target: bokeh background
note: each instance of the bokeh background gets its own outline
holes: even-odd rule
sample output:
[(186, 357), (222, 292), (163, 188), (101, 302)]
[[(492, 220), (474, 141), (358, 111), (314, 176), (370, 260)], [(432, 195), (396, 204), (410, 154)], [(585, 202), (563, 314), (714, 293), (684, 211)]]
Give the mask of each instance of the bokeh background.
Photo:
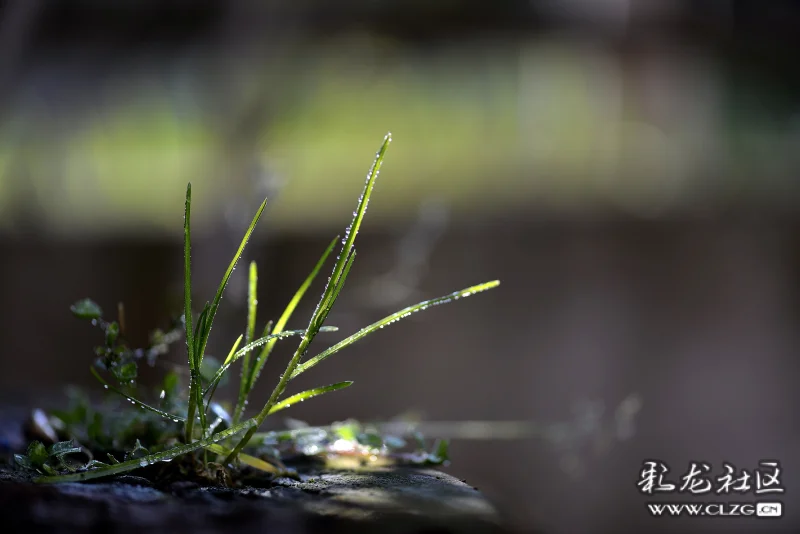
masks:
[[(109, 311), (123, 300), (129, 337), (139, 345), (180, 310), (182, 197), (188, 180), (194, 184), (196, 298), (210, 298), (250, 218), (265, 195), (269, 205), (244, 260), (260, 262), (261, 320), (277, 316), (332, 237), (345, 229), (375, 150), (389, 129), (394, 139), (358, 242), (359, 258), (329, 322), (342, 328), (332, 341), (409, 304), (497, 277), (503, 284), (491, 292), (416, 315), (357, 344), (298, 380), (302, 387), (352, 378), (356, 387), (292, 409), (292, 416), (318, 425), (349, 417), (383, 420), (413, 409), (430, 422), (496, 422), (448, 427), (455, 435), (450, 471), (484, 491), (520, 531), (570, 534), (608, 532), (793, 532), (800, 522), (800, 511), (787, 500), (784, 520), (649, 519), (636, 484), (644, 459), (663, 459), (680, 476), (692, 459), (753, 469), (762, 458), (779, 459), (788, 498), (800, 484), (800, 422), (796, 416), (800, 309), (800, 74), (795, 53), (800, 42), (800, 4), (778, 0), (643, 0), (371, 1), (5, 0), (0, 6), (0, 392), (5, 403), (62, 403), (65, 383), (96, 389), (88, 372), (97, 333), (68, 314), (71, 302), (90, 295)], [(245, 269), (236, 271), (209, 343), (211, 353), (222, 353), (245, 326)], [(253, 402), (263, 401), (291, 347), (279, 345)], [(302, 329), (321, 285), (301, 307), (293, 326)]]

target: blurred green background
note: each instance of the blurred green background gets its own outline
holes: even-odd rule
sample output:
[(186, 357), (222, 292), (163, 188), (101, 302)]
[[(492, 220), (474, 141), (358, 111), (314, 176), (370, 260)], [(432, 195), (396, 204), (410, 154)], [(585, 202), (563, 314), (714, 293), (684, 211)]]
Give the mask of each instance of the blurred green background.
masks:
[[(188, 180), (196, 182), (202, 223), (215, 224), (224, 205), (257, 193), (259, 179), (281, 182), (281, 202), (270, 205), (270, 224), (283, 231), (306, 231), (339, 224), (384, 133), (391, 129), (397, 141), (390, 155), (394, 178), (379, 184), (386, 200), (372, 217), (386, 222), (401, 218), (426, 196), (444, 197), (457, 214), (536, 210), (540, 213), (611, 210), (647, 215), (729, 203), (791, 205), (798, 197), (796, 147), (800, 134), (793, 88), (798, 83), (759, 65), (757, 57), (739, 51), (735, 39), (726, 53), (692, 40), (631, 32), (602, 26), (570, 32), (506, 32), (490, 27), (433, 42), (403, 38), (364, 25), (323, 31), (314, 27), (313, 7), (291, 9), (281, 4), (279, 8), (230, 7), (273, 25), (262, 36), (252, 27), (237, 37), (237, 47), (215, 46), (199, 25), (190, 51), (162, 44), (117, 47), (120, 63), (110, 70), (111, 57), (48, 52), (46, 35), (29, 55), (35, 59), (15, 82), (0, 134), (0, 226), (12, 230), (23, 212), (56, 232), (76, 235), (116, 232), (175, 232), (175, 203)], [(126, 9), (132, 16), (153, 6), (85, 9), (86, 23)], [(642, 33), (661, 19), (639, 7)], [(103, 34), (87, 33), (85, 47), (101, 46)], [(274, 19), (294, 21), (293, 30), (276, 31)], [(638, 3), (630, 3), (628, 18), (634, 17)]]

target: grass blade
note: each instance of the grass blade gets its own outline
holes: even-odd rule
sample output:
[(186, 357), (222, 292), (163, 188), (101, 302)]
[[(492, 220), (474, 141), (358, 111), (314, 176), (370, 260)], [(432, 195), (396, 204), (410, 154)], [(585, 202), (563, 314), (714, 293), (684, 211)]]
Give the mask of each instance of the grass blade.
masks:
[[(210, 309), (210, 302), (207, 301), (198, 317), (197, 325), (195, 325), (194, 338), (194, 354), (196, 355), (199, 350), (200, 333), (205, 330), (205, 325), (207, 320)], [(199, 369), (199, 362), (195, 358), (195, 367)]]
[[(240, 453), (239, 458), (244, 464), (259, 470), (278, 475), (282, 472), (280, 469), (265, 461), (247, 454)], [(230, 450), (218, 444), (213, 444), (206, 447), (209, 451), (223, 456), (229, 454)]]
[[(320, 258), (317, 263), (288, 304), (276, 323), (272, 333), (275, 334), (282, 332), (297, 306), (320, 271), (322, 267), (333, 250), (339, 238), (338, 236), (333, 239)], [(248, 382), (247, 395), (251, 391), (263, 368), (275, 344), (276, 340), (265, 345), (263, 349), (256, 359)]]
[[(195, 362), (195, 375), (202, 364), (203, 357), (215, 316), (223, 294), (231, 275), (243, 252), (257, 223), (265, 208), (268, 199), (264, 199), (245, 233), (242, 240), (223, 277), (216, 294), (201, 323), (202, 327), (198, 329), (195, 342), (194, 358)], [(204, 435), (206, 430), (205, 410), (203, 408), (202, 396), (197, 386), (193, 394), (194, 402), (190, 399), (190, 413), (193, 409), (191, 405), (196, 404), (200, 414), (201, 425)], [(187, 434), (187, 442), (191, 440), (191, 428), (193, 415), (189, 419)]]
[(338, 297), (343, 287), (356, 256), (357, 251), (353, 249), (348, 259), (342, 272), (336, 282), (327, 303), (323, 305), (319, 321), (319, 324), (322, 324), (330, 312), (334, 303)]
[(345, 238), (343, 242), (343, 247), (316, 311), (313, 316), (309, 330), (313, 332), (314, 328), (320, 326), (326, 315), (325, 310), (331, 310), (333, 303), (331, 297), (350, 257), (353, 250), (355, 240), (366, 212), (372, 192), (387, 150), (391, 140), (391, 135), (389, 132), (385, 137), (382, 145), (378, 152), (368, 173), (364, 190), (361, 196), (353, 218), (345, 233)]
[[(239, 359), (257, 347), (269, 342), (293, 336), (301, 335), (305, 334), (305, 330), (291, 330), (278, 333), (271, 334), (256, 340), (246, 345), (234, 353), (230, 354), (223, 365), (219, 368), (212, 379), (204, 392), (204, 398), (220, 380), (229, 367)], [(329, 332), (333, 332), (339, 329), (330, 325), (329, 327), (324, 327), (320, 331)]]
[(223, 364), (228, 364), (232, 359), (233, 358), (236, 351), (244, 336), (240, 335), (237, 339), (229, 352), (229, 353), (225, 360), (224, 360)]
[[(223, 375), (219, 370), (217, 372), (207, 387), (202, 396), (207, 401), (203, 412), (207, 412), (214, 394), (216, 390), (217, 386)], [(239, 345), (244, 337), (241, 334), (237, 339), (229, 352), (229, 353), (220, 369), (227, 365), (229, 366)]]
[(343, 249), (338, 258), (331, 276), (328, 280), (322, 296), (309, 323), (306, 333), (267, 402), (256, 417), (257, 426), (248, 430), (226, 459), (226, 463), (232, 462), (236, 456), (246, 445), (256, 430), (263, 422), (278, 399), (283, 393), (290, 376), (294, 371), (321, 327), (325, 317), (332, 307), (334, 300), (330, 298), (348, 264), (352, 264), (351, 254), (353, 250), (354, 241), (366, 211), (367, 206), (384, 158), (391, 140), (391, 134), (387, 133), (367, 175), (365, 187), (350, 225), (346, 231)]
[(192, 439), (194, 418), (199, 392), (199, 379), (196, 366), (195, 345), (192, 322), (191, 283), (191, 231), (190, 227), (191, 215), (191, 182), (187, 186), (185, 204), (184, 233), (184, 319), (188, 361), (190, 370), (189, 398), (185, 430), (185, 440), (187, 444)]
[[(257, 306), (257, 287), (258, 275), (256, 262), (252, 261), (250, 265), (248, 281), (248, 297), (247, 301), (248, 307), (247, 326), (245, 340), (245, 345), (255, 339), (255, 330)], [(239, 395), (234, 410), (234, 422), (238, 422), (244, 410), (245, 402), (249, 393), (248, 388), (251, 372), (252, 363), (251, 360), (251, 351), (244, 355), (240, 379)]]
[(130, 396), (121, 390), (110, 384), (104, 380), (94, 367), (90, 367), (90, 371), (95, 377), (104, 387), (104, 388), (120, 395), (139, 407), (157, 414), (164, 418), (174, 422), (186, 422), (185, 418), (181, 416), (170, 414), (143, 402), (135, 398)]
[(196, 363), (198, 367), (202, 362), (202, 358), (205, 350), (212, 325), (223, 294), (231, 275), (243, 252), (266, 206), (267, 198), (261, 204), (245, 233), (241, 242), (235, 254), (223, 276), (222, 280), (209, 309), (203, 329), (200, 333), (198, 348), (196, 352)]
[(210, 437), (172, 448), (165, 451), (149, 455), (139, 458), (87, 471), (62, 475), (46, 476), (33, 479), (38, 483), (50, 483), (77, 482), (125, 473), (158, 462), (168, 461), (183, 455), (222, 441), (251, 428), (255, 427), (256, 423), (255, 419), (250, 419), (246, 421), (233, 426)]
[(302, 392), (291, 396), (279, 402), (274, 404), (270, 410), (269, 414), (272, 414), (281, 410), (288, 408), (293, 405), (303, 401), (326, 393), (343, 389), (352, 385), (354, 381), (345, 381), (325, 386), (308, 390)]
[(289, 378), (292, 379), (301, 374), (343, 348), (384, 327), (400, 320), (412, 314), (434, 306), (446, 303), (481, 292), (498, 286), (500, 282), (497, 280), (477, 285), (437, 298), (422, 302), (394, 313), (364, 328), (321, 353), (298, 365), (291, 373)]

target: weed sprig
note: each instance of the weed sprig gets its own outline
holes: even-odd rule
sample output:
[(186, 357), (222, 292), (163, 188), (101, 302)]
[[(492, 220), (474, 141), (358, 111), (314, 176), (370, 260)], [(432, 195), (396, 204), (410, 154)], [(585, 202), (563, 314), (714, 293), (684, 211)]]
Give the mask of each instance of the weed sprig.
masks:
[[(353, 382), (345, 381), (304, 391), (288, 397), (283, 397), (289, 382), (334, 354), (368, 335), (416, 312), (496, 287), (500, 281), (487, 282), (405, 308), (366, 327), (310, 358), (306, 358), (309, 347), (319, 333), (337, 330), (324, 324), (344, 285), (356, 256), (355, 242), (392, 136), (387, 134), (367, 175), (365, 187), (344, 237), (331, 274), (306, 328), (302, 330), (284, 330), (294, 311), (333, 251), (339, 238), (333, 240), (275, 323), (268, 322), (259, 337), (255, 338), (257, 305), (256, 296), (258, 274), (255, 262), (249, 265), (248, 312), (245, 333), (235, 341), (226, 359), (211, 374), (204, 370), (209, 366), (205, 353), (211, 330), (226, 286), (266, 206), (266, 199), (259, 207), (224, 274), (213, 300), (206, 303), (195, 321), (192, 314), (191, 255), (191, 183), (186, 188), (184, 234), (184, 311), (182, 321), (186, 344), (189, 370), (189, 395), (185, 405), (177, 401), (174, 406), (185, 409), (185, 413), (171, 413), (141, 401), (109, 383), (92, 367), (92, 373), (106, 388), (119, 394), (141, 409), (149, 411), (170, 422), (183, 424), (183, 442), (161, 451), (109, 464), (94, 460), (83, 470), (58, 474), (51, 469), (36, 481), (49, 483), (86, 480), (124, 473), (159, 462), (164, 462), (198, 450), (224, 457), (224, 465), (237, 462), (275, 472), (274, 466), (242, 453), (268, 416), (303, 400), (349, 387)], [(123, 386), (135, 380), (137, 355), (119, 344), (119, 324), (104, 322), (99, 306), (87, 299), (72, 306), (73, 313), (102, 327), (106, 333), (106, 346), (102, 351), (99, 367), (112, 373)], [(250, 395), (277, 341), (295, 336), (300, 337), (300, 342), (266, 403), (254, 417), (241, 421)], [(209, 425), (209, 415), (215, 406), (212, 400), (218, 385), (232, 365), (241, 359), (242, 363), (238, 396), (232, 417), (219, 417)], [(43, 464), (49, 456), (64, 455), (59, 451), (48, 453), (36, 449), (36, 462)], [(227, 428), (213, 433), (224, 418)], [(239, 349), (243, 337), (245, 344)]]

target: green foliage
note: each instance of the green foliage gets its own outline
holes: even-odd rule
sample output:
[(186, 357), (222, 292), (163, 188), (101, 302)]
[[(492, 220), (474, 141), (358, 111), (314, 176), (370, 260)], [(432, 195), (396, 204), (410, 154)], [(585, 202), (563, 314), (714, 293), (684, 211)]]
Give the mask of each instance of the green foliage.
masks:
[(33, 441), (29, 446), (26, 454), (15, 454), (14, 459), (16, 464), (23, 469), (42, 474), (54, 475), (61, 470), (67, 470), (74, 471), (75, 467), (71, 464), (67, 462), (66, 457), (71, 454), (81, 453), (82, 449), (78, 447), (71, 441), (58, 442), (52, 445), (48, 448), (39, 441)]
[(82, 319), (96, 319), (102, 316), (102, 309), (93, 301), (87, 298), (79, 301), (72, 305), (70, 309), (74, 315)]
[[(305, 330), (284, 330), (289, 320), (334, 249), (339, 238), (334, 239), (274, 324), (268, 321), (260, 338), (255, 339), (257, 312), (257, 265), (250, 263), (246, 327), (221, 363), (204, 353), (225, 288), (266, 205), (266, 198), (256, 212), (224, 274), (213, 298), (194, 319), (191, 280), (191, 183), (186, 187), (184, 235), (184, 312), (176, 327), (167, 332), (157, 331), (151, 336), (151, 347), (133, 350), (127, 345), (119, 322), (104, 320), (101, 308), (88, 298), (71, 306), (72, 313), (103, 329), (105, 344), (95, 349), (98, 358), (91, 372), (104, 387), (138, 408), (110, 417), (94, 409), (81, 397), (67, 410), (53, 413), (53, 422), (60, 432), (91, 443), (91, 453), (105, 455), (109, 464), (93, 459), (77, 468), (62, 461), (65, 456), (82, 451), (70, 441), (53, 445), (48, 451), (41, 443), (33, 442), (26, 455), (18, 455), (17, 464), (46, 476), (37, 479), (43, 482), (79, 481), (120, 474), (203, 450), (203, 460), (224, 458), (223, 465), (243, 464), (275, 474), (284, 470), (262, 460), (265, 456), (280, 466), (280, 449), (288, 443), (305, 453), (348, 450), (373, 456), (398, 451), (408, 443), (400, 436), (383, 435), (377, 428), (350, 421), (322, 429), (301, 428), (288, 434), (256, 434), (267, 416), (308, 399), (349, 387), (352, 381), (341, 382), (283, 397), (289, 381), (354, 342), (418, 311), (496, 287), (497, 281), (481, 284), (411, 306), (369, 325), (311, 358), (305, 358), (310, 345), (319, 333), (337, 330), (324, 324), (344, 285), (356, 256), (355, 242), (391, 138), (387, 135), (367, 176), (366, 183), (327, 283)], [(135, 383), (142, 359), (150, 364), (184, 333), (189, 371), (188, 395), (182, 395), (178, 373), (169, 372), (163, 380), (157, 402), (142, 402)], [(299, 344), (265, 405), (253, 416), (241, 423), (247, 400), (277, 340), (300, 337)], [(217, 387), (227, 376), (228, 369), (242, 359), (238, 399), (232, 411), (211, 400)], [(439, 464), (449, 461), (447, 442), (437, 442), (429, 453), (422, 448), (406, 454), (406, 461)], [(119, 388), (105, 380), (99, 371), (107, 371), (118, 381)], [(261, 458), (243, 453), (247, 446), (260, 452)]]

